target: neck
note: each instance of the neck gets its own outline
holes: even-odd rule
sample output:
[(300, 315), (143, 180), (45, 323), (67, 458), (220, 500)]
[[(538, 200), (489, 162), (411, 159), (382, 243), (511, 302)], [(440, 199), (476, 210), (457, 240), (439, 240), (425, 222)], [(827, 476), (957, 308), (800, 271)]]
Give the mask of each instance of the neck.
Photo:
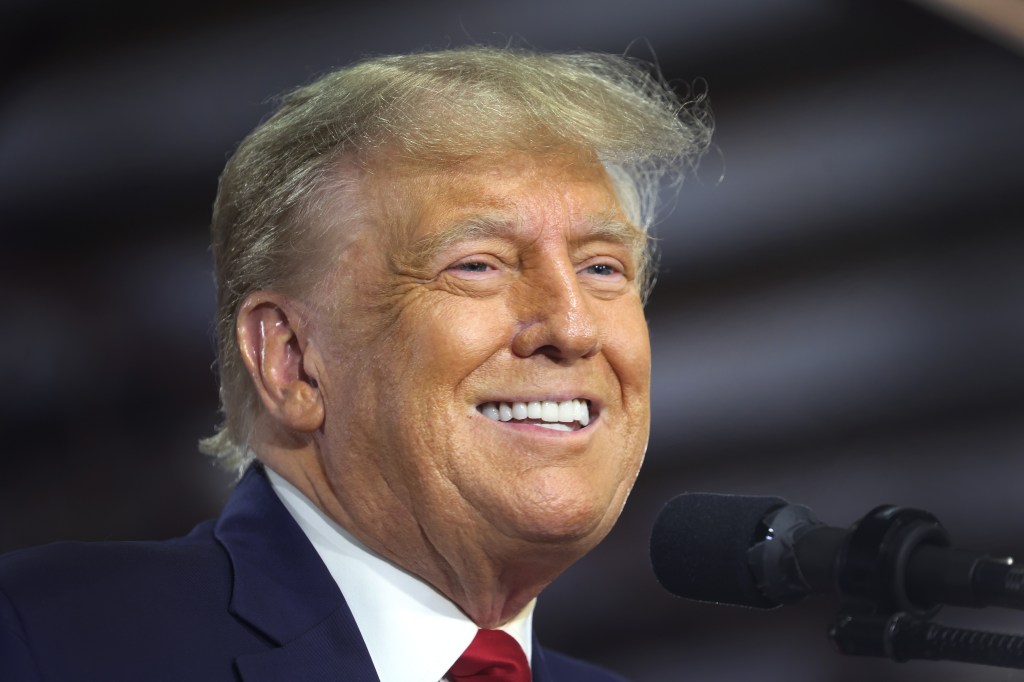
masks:
[[(317, 455), (301, 449), (264, 446), (257, 450), (262, 462), (294, 487), (330, 518), (372, 551), (427, 583), (450, 600), (481, 628), (494, 629), (515, 618), (556, 577), (581, 555), (583, 551), (553, 543), (540, 543), (510, 540), (496, 531), (484, 534), (478, 532), (452, 533), (433, 539), (415, 516), (387, 495), (338, 495), (319, 465)], [(346, 481), (346, 488), (362, 492), (375, 486), (363, 486), (354, 481)]]

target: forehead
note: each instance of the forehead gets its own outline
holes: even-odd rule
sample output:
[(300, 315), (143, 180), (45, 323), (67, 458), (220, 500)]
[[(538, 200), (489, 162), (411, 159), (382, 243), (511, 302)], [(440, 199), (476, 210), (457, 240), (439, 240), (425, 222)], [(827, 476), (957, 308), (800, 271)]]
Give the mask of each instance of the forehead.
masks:
[(628, 224), (607, 173), (597, 160), (579, 154), (557, 153), (539, 155), (519, 152), (509, 152), (440, 165), (397, 165), (372, 174), (370, 193), (373, 197), (382, 237), (397, 249), (450, 230), (465, 232), (467, 228), (486, 226), (489, 231), (505, 230), (526, 238), (535, 237), (554, 221), (570, 238), (613, 223)]

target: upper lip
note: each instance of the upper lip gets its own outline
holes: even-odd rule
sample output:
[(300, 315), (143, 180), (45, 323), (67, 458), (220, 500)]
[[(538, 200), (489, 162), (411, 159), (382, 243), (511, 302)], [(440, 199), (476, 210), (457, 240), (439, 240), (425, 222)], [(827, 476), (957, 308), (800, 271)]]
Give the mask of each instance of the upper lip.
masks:
[(517, 397), (502, 396), (498, 397), (491, 397), (481, 400), (478, 404), (489, 402), (535, 402), (552, 401), (559, 402), (567, 400), (580, 399), (585, 399), (589, 401), (593, 401), (591, 397), (582, 393), (572, 393), (558, 392), (539, 396)]
[(592, 417), (597, 415), (603, 406), (602, 402), (587, 392), (574, 393), (570, 391), (554, 391), (543, 395), (522, 396), (521, 394), (517, 397), (507, 397), (514, 394), (508, 394), (504, 397), (489, 397), (479, 400), (474, 404), (477, 408), (488, 403), (508, 403), (521, 402), (525, 403), (534, 402), (543, 402), (547, 401), (560, 402), (577, 399), (588, 401)]

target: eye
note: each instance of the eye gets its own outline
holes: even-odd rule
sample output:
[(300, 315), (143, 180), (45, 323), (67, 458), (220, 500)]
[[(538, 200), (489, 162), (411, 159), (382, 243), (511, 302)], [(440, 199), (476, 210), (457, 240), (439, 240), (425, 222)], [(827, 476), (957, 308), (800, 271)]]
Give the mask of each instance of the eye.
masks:
[(490, 256), (473, 255), (456, 262), (446, 268), (446, 272), (456, 277), (464, 279), (483, 279), (491, 277), (499, 273), (502, 264), (494, 258)]
[(478, 261), (472, 261), (470, 262), (465, 262), (459, 263), (454, 266), (454, 269), (465, 272), (480, 273), (488, 271), (491, 267), (489, 264)]
[(626, 277), (626, 269), (618, 259), (611, 257), (596, 257), (585, 260), (579, 267), (578, 273), (582, 276), (603, 280), (612, 279), (621, 279)]
[(583, 271), (590, 274), (602, 276), (613, 276), (620, 273), (615, 267), (610, 264), (604, 263), (598, 263), (586, 267)]
[(608, 294), (623, 291), (628, 286), (630, 279), (629, 272), (620, 259), (612, 256), (598, 256), (586, 260), (579, 265), (577, 272), (581, 282), (595, 292), (604, 292)]

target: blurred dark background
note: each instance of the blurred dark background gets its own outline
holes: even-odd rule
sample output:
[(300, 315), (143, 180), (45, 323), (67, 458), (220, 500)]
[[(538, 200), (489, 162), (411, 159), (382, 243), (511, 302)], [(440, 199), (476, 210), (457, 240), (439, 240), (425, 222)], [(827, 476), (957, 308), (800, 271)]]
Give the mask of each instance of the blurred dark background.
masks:
[[(195, 446), (217, 423), (212, 331), (214, 300), (206, 231), (217, 175), (231, 149), (269, 110), (271, 96), (363, 55), (484, 42), (655, 55), (667, 79), (708, 93), (717, 119), (716, 146), (660, 225), (662, 274), (649, 307), (655, 362), (652, 438), (645, 469), (620, 523), (607, 542), (552, 586), (538, 608), (537, 627), (549, 645), (605, 664), (638, 682), (1016, 680), (1008, 671), (945, 663), (897, 663), (841, 657), (824, 634), (837, 605), (824, 598), (769, 613), (689, 603), (662, 593), (648, 567), (646, 536), (663, 502), (685, 490), (779, 495), (814, 508), (823, 520), (843, 527), (884, 501), (929, 509), (945, 522), (958, 546), (1024, 555), (1024, 172), (1024, 5), (1018, 0), (946, 0), (924, 3), (839, 0), (613, 0), (326, 3), (213, 0), (126, 4), (18, 0), (3, 3), (0, 33), (0, 212), (3, 296), (0, 366), (3, 454), (0, 463), (0, 552), (59, 539), (136, 539), (174, 536), (217, 512), (231, 484)], [(1023, 633), (1024, 614), (950, 610), (939, 620)]]

